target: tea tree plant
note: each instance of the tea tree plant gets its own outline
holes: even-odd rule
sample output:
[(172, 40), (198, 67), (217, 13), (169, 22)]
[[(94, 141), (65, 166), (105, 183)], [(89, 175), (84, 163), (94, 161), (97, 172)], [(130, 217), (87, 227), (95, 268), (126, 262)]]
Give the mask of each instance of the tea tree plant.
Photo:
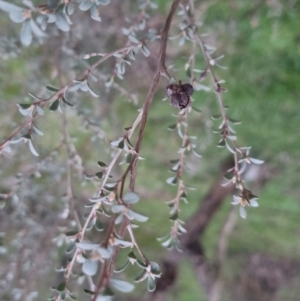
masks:
[[(31, 170), (19, 176), (17, 183), (1, 195), (4, 209), (11, 202), (19, 202), (19, 206), (25, 206), (22, 186), (35, 181), (44, 169), (53, 176), (60, 173), (66, 176), (63, 200), (64, 208), (58, 218), (65, 220), (64, 229), (55, 239), (57, 246), (64, 246), (69, 260), (57, 271), (63, 273), (63, 278), (57, 286), (53, 287), (54, 293), (50, 300), (77, 300), (78, 290), (72, 279), (75, 277), (85, 293), (94, 301), (111, 300), (115, 291), (130, 292), (134, 287), (131, 283), (118, 277), (129, 265), (137, 266), (136, 282), (146, 281), (149, 292), (156, 290), (156, 279), (162, 275), (156, 258), (148, 258), (143, 246), (136, 237), (134, 229), (149, 219), (135, 208), (141, 197), (135, 192), (139, 175), (137, 169), (140, 159), (152, 160), (141, 156), (142, 144), (152, 103), (161, 82), (167, 88), (162, 92), (167, 95), (171, 105), (178, 109), (175, 123), (169, 126), (169, 130), (177, 132), (180, 142), (177, 158), (170, 161), (173, 175), (166, 180), (167, 184), (178, 186), (174, 197), (166, 203), (170, 208), (171, 231), (160, 239), (164, 247), (180, 249), (180, 235), (186, 232), (180, 213), (181, 201), (187, 202), (188, 190), (194, 188), (185, 183), (186, 159), (190, 156), (201, 157), (198, 151), (201, 142), (190, 134), (189, 114), (202, 114), (193, 104), (197, 91), (203, 90), (214, 94), (221, 113), (211, 118), (221, 121), (215, 132), (221, 136), (217, 147), (225, 147), (234, 157), (234, 166), (228, 170), (224, 185), (234, 185), (237, 191), (232, 203), (240, 205), (240, 215), (246, 219), (245, 206), (258, 207), (257, 197), (247, 188), (242, 176), (248, 164), (260, 164), (264, 162), (250, 156), (250, 147), (242, 147), (237, 144), (237, 137), (234, 126), (240, 122), (229, 117), (229, 111), (224, 102), (225, 91), (224, 81), (217, 78), (216, 68), (223, 68), (218, 62), (223, 56), (215, 58), (215, 48), (207, 43), (202, 35), (201, 21), (196, 13), (197, 1), (170, 1), (170, 6), (163, 25), (151, 29), (151, 21), (158, 4), (151, 0), (140, 0), (138, 4), (138, 10), (134, 16), (120, 16), (126, 19), (128, 26), (121, 29), (126, 38), (123, 46), (106, 52), (102, 46), (96, 52), (84, 54), (80, 59), (80, 68), (73, 68), (59, 61), (56, 75), (51, 79), (56, 83), (47, 85), (39, 91), (29, 91), (29, 99), (16, 105), (24, 118), (11, 134), (7, 134), (0, 144), (0, 152), (7, 161), (18, 154), (21, 143), (27, 144), (33, 156), (39, 157), (36, 166)], [(17, 4), (0, 0), (0, 9), (9, 15), (12, 22), (21, 23), (20, 40), (24, 47), (42, 47), (58, 36), (65, 37), (65, 32), (76, 35), (76, 26), (81, 26), (81, 17), (87, 10), (92, 21), (101, 23), (103, 7), (113, 5), (110, 0), (53, 0), (44, 4), (27, 1)], [(109, 142), (102, 150), (97, 150), (99, 158), (107, 148), (111, 158), (110, 162), (98, 161), (98, 171), (92, 174), (86, 169), (84, 160), (77, 149), (70, 131), (72, 127), (67, 114), (76, 113), (89, 130), (90, 139), (102, 139), (104, 145), (108, 141), (106, 131), (99, 121), (96, 113), (86, 111), (80, 102), (88, 101), (95, 102), (103, 96), (103, 91), (122, 94), (130, 103), (139, 104), (138, 99), (144, 99), (136, 117), (119, 138)], [(152, 57), (155, 67), (146, 95), (136, 95), (126, 84), (128, 69), (135, 70), (136, 61)], [(57, 121), (61, 123), (61, 141), (40, 155), (39, 136), (50, 135), (39, 128), (37, 123), (53, 112)], [(88, 197), (89, 203), (85, 206), (89, 212), (84, 216), (74, 193), (74, 172), (81, 183), (85, 185), (88, 181), (94, 185), (94, 193)], [(184, 64), (177, 69), (175, 58), (172, 67), (166, 65), (168, 43), (181, 46), (189, 43), (189, 53)], [(36, 295), (22, 289), (9, 292), (16, 301), (20, 295), (33, 299)], [(126, 250), (126, 260), (120, 268), (116, 264), (122, 247)], [(65, 149), (65, 169), (60, 170), (61, 160), (54, 154)], [(150, 50), (159, 41), (159, 52), (153, 55)], [(116, 174), (112, 172), (122, 162), (126, 166)], [(65, 47), (64, 51), (71, 54), (71, 58), (75, 60), (74, 53)], [(88, 235), (89, 231), (98, 231), (101, 235)], [(183, 79), (182, 70), (186, 72), (187, 79)], [(38, 194), (39, 190), (33, 190), (33, 194)], [(110, 65), (103, 67), (110, 60)]]

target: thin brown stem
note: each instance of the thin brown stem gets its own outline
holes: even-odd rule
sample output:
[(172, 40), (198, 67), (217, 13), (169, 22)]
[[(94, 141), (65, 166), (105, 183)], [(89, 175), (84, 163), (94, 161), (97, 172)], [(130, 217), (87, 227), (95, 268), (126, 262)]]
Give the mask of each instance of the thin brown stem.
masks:
[[(157, 64), (157, 68), (155, 73), (147, 95), (143, 107), (143, 113), (141, 119), (137, 140), (135, 146), (136, 155), (134, 160), (132, 164), (131, 174), (129, 187), (131, 191), (134, 191), (135, 185), (136, 176), (136, 172), (138, 157), (142, 141), (150, 107), (152, 103), (155, 91), (156, 91), (162, 72), (168, 75), (165, 65), (166, 48), (167, 46), (168, 34), (173, 17), (176, 10), (181, 0), (175, 0), (172, 5), (167, 18), (162, 32), (161, 39), (159, 58)], [(111, 275), (113, 271), (118, 255), (119, 251), (119, 246), (115, 246), (108, 268), (108, 274)], [(119, 235), (122, 237), (124, 236), (126, 229), (129, 224), (129, 220), (125, 217), (120, 227)]]
[[(165, 63), (166, 50), (169, 30), (175, 12), (181, 0), (175, 0), (172, 5), (169, 14), (167, 18), (162, 32), (161, 39), (160, 49), (156, 72), (155, 73), (150, 87), (144, 103), (143, 109), (143, 113), (139, 129), (139, 131), (136, 143), (135, 148), (136, 153), (139, 154), (140, 149), (148, 116), (148, 113), (153, 100), (154, 94), (157, 88), (162, 72), (168, 74), (166, 70)], [(137, 158), (133, 164), (131, 181), (130, 186), (130, 190), (134, 190), (136, 174)]]
[(63, 124), (63, 135), (64, 139), (63, 140), (65, 144), (67, 156), (67, 194), (68, 198), (70, 201), (72, 209), (72, 212), (78, 228), (80, 230), (82, 230), (82, 226), (75, 205), (75, 201), (72, 186), (71, 166), (71, 160), (70, 151), (68, 143), (68, 137), (67, 122), (65, 110), (63, 110), (62, 118)]
[(146, 257), (143, 252), (142, 252), (135, 239), (132, 229), (130, 225), (128, 225), (127, 228), (127, 230), (131, 238), (131, 240), (134, 246), (135, 246), (139, 253), (145, 264), (148, 265), (149, 263), (148, 259)]
[(90, 301), (96, 301), (97, 298), (100, 291), (108, 281), (107, 270), (107, 261), (105, 261), (102, 267), (102, 273), (100, 275), (98, 285), (97, 283), (96, 289), (94, 293), (93, 299)]
[[(129, 45), (131, 46), (127, 46), (106, 54), (86, 70), (77, 76), (77, 78), (84, 78), (92, 71), (96, 68), (102, 63), (115, 54), (119, 52), (123, 52), (131, 49), (137, 46), (138, 45)], [(38, 114), (34, 112), (34, 115), (15, 130), (13, 131), (11, 135), (8, 136), (0, 145), (0, 150), (2, 149), (4, 145), (8, 142), (25, 128), (29, 125), (30, 126), (35, 118), (36, 118)], [(36, 102), (34, 102), (34, 105), (39, 105), (43, 107), (49, 102), (54, 99), (57, 98), (65, 92), (65, 90), (73, 84), (73, 80), (71, 80), (51, 96), (49, 98)]]

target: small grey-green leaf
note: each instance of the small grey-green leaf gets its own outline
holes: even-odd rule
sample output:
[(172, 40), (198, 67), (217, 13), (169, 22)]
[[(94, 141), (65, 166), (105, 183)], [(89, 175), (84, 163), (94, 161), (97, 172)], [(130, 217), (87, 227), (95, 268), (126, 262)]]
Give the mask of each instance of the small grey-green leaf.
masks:
[(75, 9), (75, 5), (71, 2), (67, 5), (66, 11), (68, 15), (72, 15), (73, 14)]
[(84, 292), (89, 295), (93, 295), (96, 293), (92, 291), (87, 289), (84, 289)]
[[(141, 270), (136, 277), (134, 281), (136, 282), (140, 282), (144, 280), (146, 277), (147, 279), (147, 274), (146, 270)], [(146, 266), (143, 266), (144, 269)]]
[(65, 290), (66, 286), (66, 282), (61, 282), (56, 288), (57, 291), (61, 292)]
[[(97, 301), (111, 301), (112, 299), (111, 297), (114, 296), (114, 293), (111, 288), (107, 286), (102, 293), (103, 294), (97, 297)], [(98, 297), (102, 297), (102, 296), (105, 298), (100, 298)], [(105, 297), (109, 297), (110, 298), (107, 298)]]
[(32, 154), (36, 156), (40, 156), (39, 155), (35, 149), (34, 147), (31, 139), (29, 139), (29, 143), (28, 141), (29, 145), (29, 147)]
[(110, 0), (96, 0), (97, 5), (101, 5), (99, 4), (104, 5), (108, 5), (110, 2)]
[(121, 140), (119, 144), (118, 143), (118, 148), (121, 149), (125, 148), (124, 147), (124, 140)]
[(128, 258), (127, 257), (126, 263), (125, 261), (125, 265), (124, 263), (120, 268), (114, 270), (115, 273), (119, 273), (125, 270), (129, 263), (130, 262)]
[(132, 159), (132, 153), (128, 153), (126, 157), (126, 163), (130, 164), (130, 163)]
[(193, 110), (199, 113), (203, 112), (199, 109), (193, 106), (191, 106)]
[(111, 209), (112, 212), (114, 213), (118, 213), (122, 211), (124, 211), (122, 210), (126, 207), (123, 205), (113, 205)]
[(226, 144), (225, 140), (221, 139), (217, 145), (217, 147), (220, 147), (221, 148), (225, 146)]
[(82, 268), (83, 273), (84, 273), (89, 276), (93, 276), (97, 273), (98, 267), (98, 262), (90, 259), (88, 259), (83, 263)]
[(25, 109), (25, 110), (30, 108), (32, 105), (33, 104), (20, 104), (22, 103), (16, 105), (23, 109)]
[(67, 100), (63, 95), (62, 99), (63, 103), (64, 103), (68, 106), (75, 106), (73, 104), (68, 101)]
[(58, 28), (61, 29), (61, 30), (66, 32), (70, 30), (70, 26), (66, 19), (65, 18), (62, 14), (57, 13), (55, 16), (56, 16), (56, 20), (55, 22)]
[(66, 253), (69, 254), (74, 250), (75, 246), (75, 244), (73, 243), (71, 243), (66, 250)]
[(44, 134), (41, 130), (34, 125), (32, 125), (32, 127), (35, 133), (41, 136), (45, 135)]
[(103, 175), (103, 174), (102, 170), (101, 172), (97, 172), (95, 175), (97, 178), (102, 179)]
[(108, 166), (104, 163), (105, 162), (99, 161), (97, 162), (99, 166), (103, 167), (107, 167)]
[(134, 289), (134, 285), (126, 281), (114, 279), (112, 277), (110, 280), (110, 283), (113, 287), (122, 292), (130, 292)]
[(252, 163), (257, 164), (263, 164), (264, 162), (265, 161), (254, 158), (249, 158)]
[(149, 292), (153, 292), (154, 291), (156, 287), (156, 283), (154, 279), (152, 277), (148, 277), (147, 284), (147, 288)]
[(52, 111), (56, 111), (58, 109), (59, 103), (59, 99), (56, 99), (51, 105), (49, 109)]
[(135, 60), (135, 55), (136, 55), (134, 51), (135, 50), (130, 50), (128, 54), (128, 56), (131, 60)]
[(52, 92), (56, 92), (60, 90), (56, 88), (51, 86), (46, 86), (46, 89)]
[(125, 194), (123, 198), (123, 200), (124, 202), (129, 204), (133, 204), (138, 202), (140, 198), (139, 199), (139, 195), (133, 192), (129, 192)]
[(11, 20), (16, 23), (21, 23), (25, 21), (26, 17), (24, 15), (23, 11), (20, 11), (16, 12), (11, 12), (9, 15)]
[(226, 141), (226, 145), (227, 149), (232, 153), (235, 154), (235, 150), (232, 148), (231, 147), (227, 141), (226, 139), (225, 143)]
[(99, 14), (100, 14), (99, 10), (96, 4), (94, 3), (91, 8), (90, 10), (91, 18), (96, 21), (101, 22), (101, 19)]
[(128, 210), (128, 216), (140, 222), (144, 222), (148, 220), (150, 218), (148, 217), (138, 213), (131, 210)]
[(104, 226), (101, 221), (97, 219), (95, 223), (95, 227), (97, 231), (101, 231), (100, 232), (104, 230)]
[(107, 87), (111, 87), (114, 82), (114, 77), (113, 76), (109, 78), (108, 78), (105, 83), (106, 88)]
[(90, 72), (89, 75), (90, 78), (95, 82), (99, 81), (98, 80), (98, 79), (94, 74)]
[(237, 137), (233, 135), (228, 135), (227, 138), (233, 141), (237, 140)]
[(128, 38), (131, 42), (135, 43), (139, 43), (139, 40), (137, 38), (130, 34), (129, 36), (128, 34)]
[(79, 9), (83, 11), (86, 11), (90, 9), (93, 3), (93, 2), (89, 0), (87, 0), (83, 1), (79, 6)]
[(78, 231), (69, 231), (64, 234), (68, 237), (69, 236), (74, 236), (78, 234)]
[(46, 36), (45, 32), (41, 30), (39, 26), (35, 23), (33, 19), (30, 19), (30, 23), (31, 29), (35, 36), (40, 37), (44, 37)]
[(32, 33), (30, 23), (30, 21), (25, 21), (23, 24), (20, 35), (21, 41), (23, 45), (28, 46), (31, 44), (32, 40)]
[(168, 126), (168, 129), (171, 131), (173, 131), (175, 128), (176, 130), (177, 124), (173, 124), (173, 125)]
[(18, 12), (23, 11), (23, 8), (20, 7), (13, 4), (9, 3), (5, 1), (0, 1), (0, 9), (4, 11), (9, 13), (14, 12)]
[(202, 156), (200, 154), (193, 149), (192, 150), (193, 153), (196, 157), (201, 158)]
[(76, 243), (76, 244), (79, 249), (86, 250), (94, 250), (98, 248), (99, 246), (98, 244), (94, 244), (86, 242), (82, 242), (80, 243)]
[(43, 99), (29, 92), (28, 95), (34, 99), (38, 101), (44, 100)]
[(36, 109), (38, 114), (40, 115), (44, 115), (44, 110), (38, 105), (36, 105)]
[(118, 73), (123, 74), (125, 73), (125, 67), (126, 69), (124, 61), (121, 61), (118, 66), (117, 69), (118, 69)]
[(218, 114), (219, 115), (213, 115), (211, 118), (214, 120), (216, 120), (220, 118), (222, 116)]
[(166, 180), (167, 183), (171, 185), (175, 185), (177, 182), (177, 177), (175, 176), (173, 177), (171, 177)]
[(99, 97), (99, 95), (91, 88), (89, 84), (87, 84), (88, 90), (90, 94), (94, 97)]
[(148, 57), (150, 55), (150, 51), (146, 45), (145, 44), (141, 46), (143, 47), (141, 48), (143, 53), (145, 57)]
[(241, 121), (230, 118), (228, 118), (229, 121), (234, 124), (241, 124)]
[(240, 206), (239, 211), (241, 217), (245, 219), (246, 219), (247, 215), (246, 209), (242, 206)]
[(170, 216), (169, 219), (173, 221), (177, 220), (178, 218), (178, 213), (176, 212)]

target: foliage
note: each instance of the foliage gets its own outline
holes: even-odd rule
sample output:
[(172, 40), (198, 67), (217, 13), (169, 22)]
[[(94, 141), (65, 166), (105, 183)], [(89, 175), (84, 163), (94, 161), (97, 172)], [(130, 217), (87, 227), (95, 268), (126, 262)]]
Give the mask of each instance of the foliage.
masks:
[[(4, 158), (4, 172), (17, 175), (16, 179), (1, 183), (4, 190), (2, 194), (4, 210), (13, 211), (11, 217), (19, 223), (18, 234), (7, 231), (7, 236), (18, 237), (31, 233), (28, 242), (16, 238), (12, 239), (11, 247), (27, 250), (35, 236), (39, 235), (49, 242), (50, 237), (56, 236), (54, 240), (61, 257), (64, 252), (68, 256), (57, 271), (62, 274), (50, 300), (75, 299), (83, 293), (92, 300), (110, 300), (118, 292), (131, 292), (135, 286), (119, 277), (118, 273), (129, 270), (136, 274), (130, 279), (138, 282), (146, 280), (148, 291), (153, 292), (161, 272), (155, 254), (145, 255), (145, 247), (135, 235), (137, 226), (147, 236), (147, 227), (141, 224), (154, 217), (142, 207), (143, 195), (138, 192), (144, 177), (156, 177), (149, 168), (157, 155), (146, 143), (141, 144), (149, 135), (156, 141), (161, 140), (160, 133), (145, 127), (156, 104), (151, 104), (161, 76), (165, 77), (164, 86), (176, 86), (175, 78), (182, 79), (186, 77), (196, 93), (187, 95), (188, 101), (183, 107), (174, 102), (174, 94), (170, 96), (172, 105), (180, 109), (168, 129), (178, 134), (180, 146), (177, 152), (167, 146), (165, 151), (170, 159), (172, 176), (166, 179), (166, 183), (176, 187), (177, 191), (166, 202), (170, 209), (171, 231), (166, 223), (157, 236), (165, 235), (160, 239), (163, 247), (181, 249), (180, 240), (186, 231), (181, 213), (181, 201), (187, 203), (189, 191), (195, 189), (186, 183), (188, 166), (202, 156), (206, 158), (204, 142), (190, 132), (202, 130), (195, 123), (205, 117), (215, 120), (209, 129), (219, 136), (217, 147), (226, 149), (234, 160), (234, 166), (228, 170), (223, 186), (234, 185), (236, 189), (232, 204), (240, 206), (240, 216), (246, 217), (245, 206), (258, 207), (257, 198), (245, 184), (243, 176), (249, 165), (260, 165), (264, 161), (251, 157), (250, 149), (244, 141), (237, 143), (236, 125), (241, 123), (230, 116), (235, 116), (237, 110), (234, 105), (229, 109), (224, 103), (224, 98), (234, 98), (229, 89), (226, 97), (225, 81), (218, 79), (216, 73), (226, 74), (227, 70), (218, 62), (224, 57), (216, 55), (218, 50), (210, 44), (209, 38), (203, 37), (204, 30), (197, 12), (198, 1), (188, 1), (186, 6), (177, 1), (171, 2), (163, 28), (151, 24), (157, 4), (151, 1), (141, 1), (134, 15), (124, 16), (128, 24), (115, 34), (123, 42), (109, 45), (109, 28), (102, 27), (100, 33), (93, 28), (96, 21), (107, 25), (106, 14), (113, 4), (106, 0), (90, 1), (48, 1), (47, 5), (24, 0), (22, 5), (0, 0), (0, 9), (7, 13), (13, 22), (22, 24), (20, 31), (20, 40), (23, 46), (14, 43), (16, 57), (7, 60), (24, 61), (18, 55), (24, 52), (30, 62), (36, 60), (38, 65), (43, 65), (41, 51), (43, 45), (55, 56), (44, 63), (44, 73), (30, 73), (15, 101), (22, 118), (12, 115), (13, 107), (7, 103), (5, 109), (15, 122), (13, 132), (9, 135), (10, 125), (8, 121), (2, 121), (5, 135), (0, 146), (0, 150)], [(131, 79), (144, 61), (151, 58), (155, 61), (157, 71), (146, 78), (143, 90), (137, 91), (141, 87)], [(23, 296), (34, 299), (36, 288), (32, 287), (4, 291), (13, 299)], [(202, 113), (198, 108), (200, 104), (198, 99), (204, 95), (215, 97), (217, 115), (210, 113), (201, 102)], [(166, 55), (166, 44), (178, 47), (186, 47), (184, 55), (178, 58)], [(169, 191), (161, 174), (152, 185), (159, 185), (157, 191)], [(43, 274), (49, 274), (51, 258), (42, 258)], [(40, 218), (46, 217), (40, 229), (32, 211), (38, 210)], [(88, 26), (98, 35), (99, 45), (93, 41), (87, 30)], [(29, 159), (22, 144), (27, 144), (30, 151), (37, 159)], [(79, 52), (73, 51), (77, 43), (87, 44)], [(46, 230), (53, 222), (56, 226), (50, 236)], [(28, 66), (17, 66), (16, 73), (24, 72)], [(182, 85), (179, 80), (178, 97), (183, 97)], [(139, 101), (147, 88), (148, 93), (143, 104)], [(23, 266), (32, 264), (29, 254)], [(21, 162), (27, 162), (29, 168), (21, 169)], [(123, 257), (124, 261), (118, 267), (117, 258)], [(229, 86), (234, 79), (227, 73)], [(166, 60), (171, 61), (173, 65), (166, 67)], [(138, 74), (136, 81), (143, 81), (142, 76)], [(89, 53), (91, 48), (101, 52)], [(17, 259), (11, 258), (12, 266)], [(171, 119), (163, 115), (157, 117)], [(159, 194), (160, 201), (165, 196)], [(46, 205), (37, 205), (40, 201)], [(75, 281), (80, 284), (78, 290)], [(30, 97), (25, 97), (27, 90)], [(157, 49), (160, 43), (159, 55)], [(15, 159), (21, 153), (20, 159)]]

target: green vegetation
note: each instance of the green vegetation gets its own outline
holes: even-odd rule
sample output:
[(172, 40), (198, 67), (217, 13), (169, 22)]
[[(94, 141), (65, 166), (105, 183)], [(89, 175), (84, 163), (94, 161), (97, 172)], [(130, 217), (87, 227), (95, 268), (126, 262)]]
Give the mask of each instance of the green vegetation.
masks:
[[(210, 33), (207, 41), (218, 48), (216, 56), (226, 54), (219, 64), (228, 68), (216, 70), (218, 78), (226, 80), (225, 86), (228, 91), (224, 94), (225, 104), (229, 106), (228, 113), (230, 117), (241, 120), (243, 124), (236, 126), (239, 146), (252, 146), (252, 155), (263, 159), (270, 170), (270, 178), (259, 194), (259, 208), (249, 209), (247, 221), (239, 218), (228, 242), (228, 254), (224, 269), (224, 301), (233, 300), (234, 283), (251, 254), (262, 253), (276, 259), (299, 261), (300, 239), (299, 235), (300, 197), (299, 179), (300, 161), (299, 117), (300, 49), (299, 24), (300, 14), (300, 1), (235, 1), (203, 1), (203, 33)], [(178, 157), (177, 151), (181, 143), (176, 134), (167, 128), (177, 120), (172, 115), (178, 111), (160, 99), (165, 97), (162, 85), (154, 100), (150, 112), (140, 155), (146, 159), (139, 162), (136, 189), (142, 200), (135, 206), (136, 211), (149, 216), (148, 222), (136, 230), (136, 238), (149, 258), (157, 262), (167, 254), (156, 238), (168, 232), (170, 228), (168, 207), (163, 202), (173, 198), (177, 189), (166, 184), (171, 166), (168, 161)], [(92, 174), (100, 170), (95, 163), (99, 160), (109, 163), (110, 155), (106, 147), (109, 142), (123, 135), (123, 128), (132, 124), (145, 98), (147, 86), (132, 83), (129, 77), (126, 82), (126, 88), (139, 94), (139, 106), (127, 102), (123, 97), (116, 97), (110, 102), (104, 92), (99, 99), (86, 99), (82, 93), (70, 100), (76, 103), (82, 102), (81, 106), (92, 114), (99, 110), (102, 119), (98, 120), (108, 135), (104, 139), (91, 141), (90, 129), (84, 129), (81, 118), (70, 109), (67, 114), (70, 135), (75, 138), (74, 144), (83, 161), (83, 167)], [(216, 148), (218, 137), (211, 131), (218, 126), (218, 121), (212, 121), (211, 116), (220, 113), (213, 92), (196, 91), (193, 97), (195, 106), (203, 113), (191, 112), (189, 119), (189, 129), (192, 134), (197, 135), (201, 159), (189, 158), (187, 162), (191, 170), (190, 174), (184, 173), (185, 183), (197, 189), (188, 193), (188, 204), (181, 205), (181, 218), (186, 221), (198, 207), (199, 203), (219, 176), (219, 166), (229, 155), (227, 149)], [(34, 45), (27, 49), (23, 47), (17, 57), (0, 61), (0, 101), (1, 142), (22, 120), (15, 104), (26, 102), (28, 92), (40, 94), (40, 87), (54, 83), (58, 85), (58, 80), (50, 80), (52, 69), (46, 64), (55, 60), (42, 56), (46, 53), (41, 46)], [(206, 300), (203, 288), (197, 283), (189, 262), (183, 261), (180, 265), (180, 272), (177, 285), (171, 289), (167, 300)], [(62, 120), (57, 112), (53, 113), (46, 108), (44, 118), (36, 123), (46, 135), (36, 139), (35, 145), (41, 157), (60, 144)], [(7, 180), (34, 162), (27, 145), (20, 145), (10, 161), (5, 157), (0, 158), (0, 189), (7, 190)], [(231, 197), (227, 199), (211, 221), (202, 240), (206, 257), (214, 262), (216, 257), (219, 234), (230, 209)], [(58, 186), (60, 178), (49, 182), (42, 177), (39, 181), (40, 189), (35, 201), (44, 202), (39, 197), (42, 192), (57, 200), (49, 209), (59, 213), (64, 206), (60, 199), (66, 190)], [(278, 300), (298, 301), (299, 287), (294, 283), (299, 283), (299, 276), (279, 291)], [(75, 176), (74, 193), (83, 204), (94, 191), (94, 187), (89, 181), (83, 187)], [(0, 39), (6, 36), (17, 37), (18, 33), (15, 29), (18, 25), (2, 20), (4, 13), (0, 11)], [(187, 43), (174, 56), (170, 55), (167, 62), (181, 68), (189, 44)], [(54, 275), (52, 279), (38, 279), (33, 288), (49, 296), (48, 287), (53, 284)], [(5, 239), (7, 244), (22, 226), (11, 229)], [(146, 292), (144, 284), (132, 294), (139, 297)], [(159, 1), (160, 16), (166, 13), (165, 1)], [(199, 54), (195, 68), (204, 69), (203, 60)], [(188, 81), (182, 69), (176, 78)], [(116, 175), (125, 168), (121, 166), (113, 170)], [(136, 272), (129, 271), (129, 280), (134, 279)], [(60, 163), (66, 156), (65, 151), (61, 151)], [(64, 74), (63, 81), (70, 80), (69, 74)], [(171, 42), (169, 49), (178, 44), (176, 40)], [(148, 73), (144, 77), (151, 80), (152, 75)], [(205, 79), (204, 84), (209, 85), (209, 80)], [(9, 24), (9, 28), (4, 30), (5, 24)], [(158, 45), (152, 45), (151, 52)], [(62, 255), (61, 250), (56, 266)], [(51, 265), (48, 275), (55, 265)]]

